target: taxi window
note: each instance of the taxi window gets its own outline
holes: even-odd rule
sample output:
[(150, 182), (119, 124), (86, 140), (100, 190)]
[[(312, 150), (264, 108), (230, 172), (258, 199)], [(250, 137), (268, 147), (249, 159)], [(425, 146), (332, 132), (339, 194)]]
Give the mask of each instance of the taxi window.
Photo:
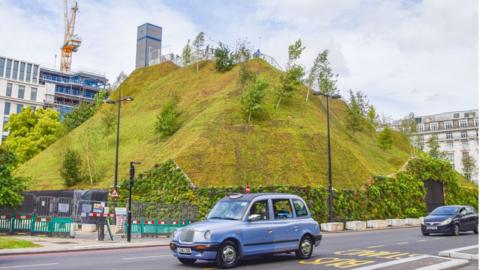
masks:
[(293, 202), (294, 207), (295, 211), (297, 217), (301, 217), (308, 216), (308, 212), (306, 207), (302, 200), (294, 199)]
[(289, 199), (274, 199), (273, 201), (272, 199), (274, 214), (274, 218), (277, 219), (284, 219), (291, 218), (293, 217), (293, 213)]
[(261, 216), (260, 220), (269, 220), (268, 201), (266, 200), (262, 200), (256, 202), (251, 206), (249, 215), (257, 214)]

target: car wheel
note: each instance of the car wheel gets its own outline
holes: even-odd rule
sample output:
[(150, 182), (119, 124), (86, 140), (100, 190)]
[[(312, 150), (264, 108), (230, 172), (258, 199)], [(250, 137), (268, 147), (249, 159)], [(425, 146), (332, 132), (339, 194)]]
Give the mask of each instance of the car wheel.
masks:
[(182, 258), (178, 258), (178, 259), (182, 264), (189, 265), (193, 265), (195, 263), (196, 259), (190, 259)]
[(454, 236), (458, 236), (459, 234), (459, 226), (458, 224), (454, 224), (452, 231), (452, 235)]
[(429, 233), (424, 231), (422, 231), (422, 234), (425, 236), (429, 236)]
[(237, 245), (234, 242), (230, 241), (224, 241), (220, 246), (218, 250), (217, 255), (216, 262), (218, 267), (225, 269), (232, 268), (236, 266), (238, 262), (239, 258), (239, 254)]
[(311, 237), (306, 235), (304, 236), (303, 236), (300, 242), (298, 250), (295, 251), (296, 255), (298, 259), (307, 259), (311, 257), (313, 250), (314, 243), (313, 242)]

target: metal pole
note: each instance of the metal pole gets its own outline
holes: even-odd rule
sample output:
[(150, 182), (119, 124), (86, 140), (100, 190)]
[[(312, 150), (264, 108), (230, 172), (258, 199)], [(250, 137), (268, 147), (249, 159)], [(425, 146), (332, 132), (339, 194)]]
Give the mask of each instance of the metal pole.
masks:
[(128, 203), (127, 222), (128, 225), (127, 230), (127, 242), (131, 242), (132, 218), (131, 204), (132, 198), (132, 189), (134, 182), (135, 171), (134, 164), (132, 161), (130, 164), (130, 175), (129, 194)]
[(329, 96), (325, 95), (326, 99), (327, 109), (327, 128), (328, 148), (328, 176), (329, 204), (329, 222), (333, 222), (334, 219), (333, 214), (334, 216), (333, 201), (333, 195), (332, 178), (331, 157), (331, 152), (330, 131), (330, 127), (329, 106)]
[(114, 181), (114, 190), (117, 191), (118, 185), (118, 171), (119, 147), (119, 143), (120, 137), (119, 139), (120, 131), (120, 121), (121, 103), (121, 95), (117, 101), (118, 105), (117, 116), (117, 121), (116, 148), (115, 164)]

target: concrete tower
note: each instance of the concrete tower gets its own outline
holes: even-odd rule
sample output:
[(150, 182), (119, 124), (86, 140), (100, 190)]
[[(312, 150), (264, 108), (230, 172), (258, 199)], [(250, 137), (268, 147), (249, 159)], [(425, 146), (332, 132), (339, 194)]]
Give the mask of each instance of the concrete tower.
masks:
[(162, 28), (149, 23), (146, 23), (137, 27), (137, 33), (136, 59), (136, 69), (147, 66), (149, 66), (150, 55), (153, 53), (161, 55), (162, 29)]

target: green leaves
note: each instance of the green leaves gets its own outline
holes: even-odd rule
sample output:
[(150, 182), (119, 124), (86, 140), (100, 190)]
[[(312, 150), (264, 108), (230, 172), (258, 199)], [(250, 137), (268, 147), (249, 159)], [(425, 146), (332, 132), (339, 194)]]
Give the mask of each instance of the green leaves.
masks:
[(302, 44), (300, 39), (293, 44), (288, 47), (288, 51), (289, 59), (287, 66), (287, 70), (281, 75), (281, 79), (280, 86), (276, 90), (277, 101), (275, 109), (278, 109), (282, 100), (290, 97), (295, 89), (302, 85), (302, 78), (304, 75), (304, 68), (301, 66), (296, 64), (295, 61), (298, 60), (302, 53), (305, 48)]
[(383, 130), (379, 133), (378, 138), (378, 143), (381, 149), (385, 151), (391, 149), (393, 144), (393, 140), (392, 133), (391, 129), (387, 126), (385, 126)]
[(22, 163), (28, 160), (57, 140), (60, 125), (59, 113), (52, 109), (40, 109), (33, 111), (29, 106), (17, 114), (11, 115), (5, 127), (5, 130), (9, 130), (9, 135), (4, 142), (4, 145), (14, 153), (18, 162)]
[(183, 64), (186, 65), (190, 64), (192, 60), (192, 49), (190, 45), (190, 40), (188, 40), (188, 41), (184, 48), (183, 49), (182, 54)]
[(177, 119), (179, 113), (177, 109), (178, 97), (174, 96), (167, 101), (159, 115), (157, 115), (157, 119), (155, 125), (155, 131), (159, 134), (165, 136), (169, 136), (173, 134), (178, 130), (179, 126)]
[(64, 154), (60, 171), (60, 174), (64, 180), (66, 186), (69, 187), (79, 183), (84, 179), (81, 172), (82, 162), (80, 155), (76, 150), (71, 149), (67, 149)]
[(228, 71), (232, 69), (234, 65), (234, 61), (232, 53), (230, 51), (227, 46), (222, 43), (220, 43), (219, 47), (215, 49), (214, 53), (215, 57), (215, 66), (216, 70), (220, 72), (224, 72)]
[[(62, 125), (65, 129), (65, 133), (67, 133), (79, 126), (95, 114), (96, 110), (94, 105), (84, 102), (81, 103), (81, 104), (72, 111), (65, 115), (65, 117), (62, 123)], [(103, 97), (99, 97), (100, 100)]]
[(268, 86), (268, 84), (265, 79), (261, 78), (257, 78), (254, 84), (251, 85), (248, 90), (243, 92), (241, 98), (241, 102), (243, 106), (244, 111), (247, 116), (247, 122), (250, 123), (251, 117), (252, 115), (255, 116), (259, 114), (263, 109), (263, 99), (265, 95), (265, 91)]
[(319, 91), (324, 94), (329, 95), (333, 95), (339, 93), (336, 85), (338, 74), (334, 74), (332, 68), (328, 59), (328, 50), (324, 50), (323, 52), (318, 55), (315, 61), (318, 66), (318, 83)]

